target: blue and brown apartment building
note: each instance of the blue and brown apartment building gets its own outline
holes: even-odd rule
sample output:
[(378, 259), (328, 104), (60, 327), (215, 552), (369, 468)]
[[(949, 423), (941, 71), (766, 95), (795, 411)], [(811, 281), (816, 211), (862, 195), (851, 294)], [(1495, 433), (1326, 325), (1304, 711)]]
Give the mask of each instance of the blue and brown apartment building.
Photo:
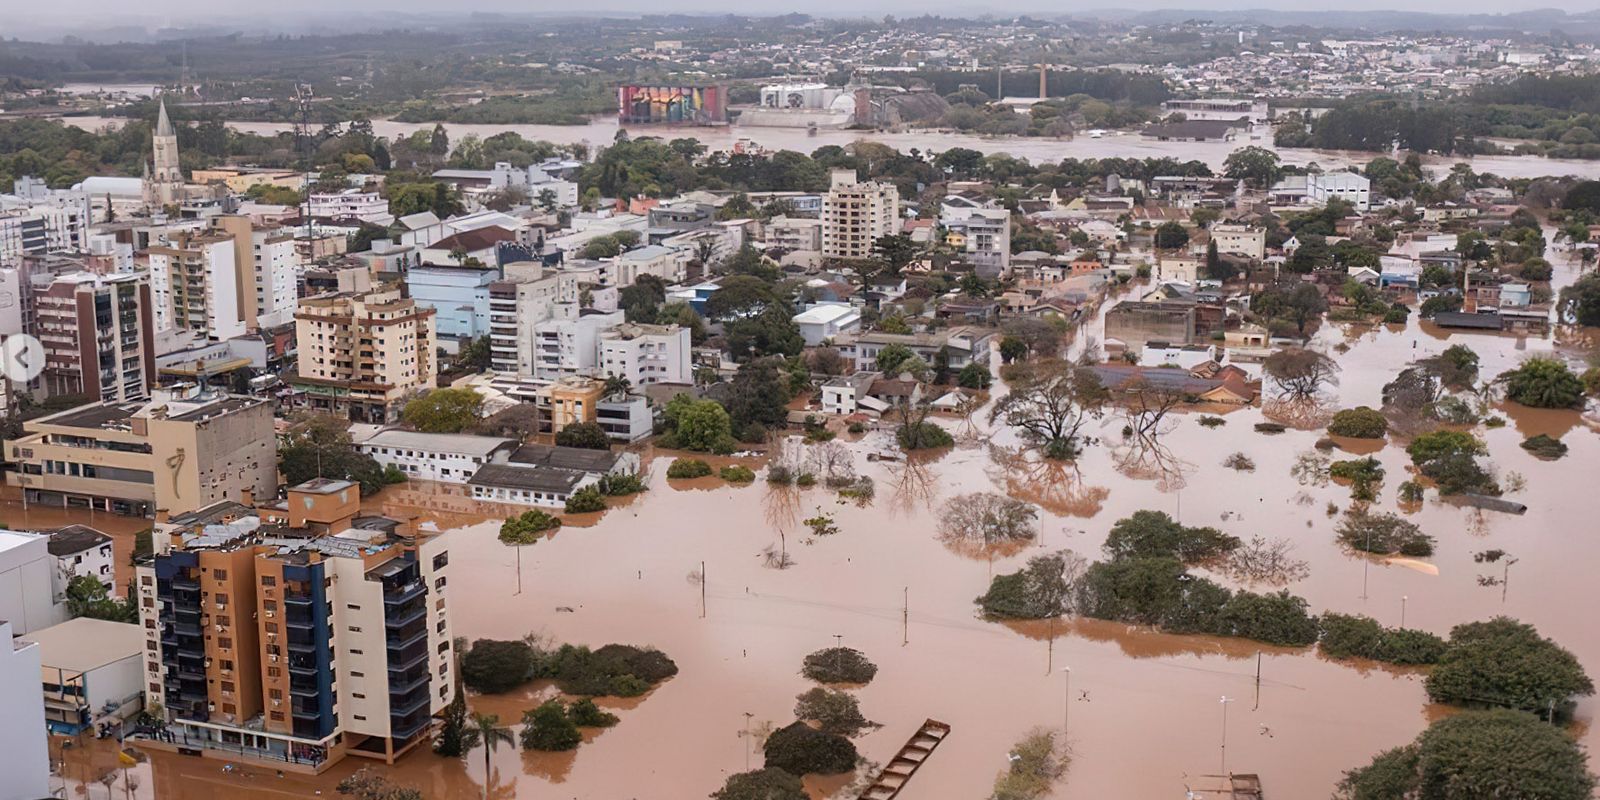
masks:
[(137, 568), (138, 600), (146, 638), (145, 685), (147, 704), (166, 724), (139, 732), (150, 744), (192, 753), (259, 761), (305, 771), (320, 771), (350, 754), (391, 761), (428, 739), (435, 715), (453, 700), (455, 660), (446, 604), (447, 534), (415, 536), (394, 519), (359, 516), (359, 486), (348, 481), (318, 479), (290, 488), (287, 501), (256, 507), (226, 501), (157, 524), (153, 555)]

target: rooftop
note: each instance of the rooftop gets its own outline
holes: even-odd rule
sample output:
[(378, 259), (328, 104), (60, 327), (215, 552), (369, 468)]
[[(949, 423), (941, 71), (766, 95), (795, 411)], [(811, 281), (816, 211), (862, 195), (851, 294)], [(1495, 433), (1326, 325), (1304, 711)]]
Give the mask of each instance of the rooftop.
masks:
[(510, 458), (511, 462), (516, 465), (549, 467), (584, 472), (607, 472), (615, 467), (620, 458), (619, 454), (611, 451), (537, 444), (526, 444), (514, 451)]
[(58, 557), (79, 553), (110, 542), (111, 538), (106, 534), (84, 525), (69, 525), (46, 533), (50, 536), (48, 547), (50, 554)]
[(469, 484), (501, 487), (562, 494), (571, 492), (583, 476), (580, 472), (570, 470), (525, 464), (485, 464), (469, 480)]
[(144, 631), (138, 624), (114, 622), (86, 617), (78, 617), (44, 629), (30, 632), (28, 638), (40, 646), (40, 661), (42, 666), (73, 672), (87, 672), (126, 659), (139, 657), (144, 651)]
[(515, 444), (514, 440), (503, 438), (466, 434), (424, 433), (388, 428), (358, 443), (363, 447), (393, 447), (439, 453), (454, 453), (482, 457)]

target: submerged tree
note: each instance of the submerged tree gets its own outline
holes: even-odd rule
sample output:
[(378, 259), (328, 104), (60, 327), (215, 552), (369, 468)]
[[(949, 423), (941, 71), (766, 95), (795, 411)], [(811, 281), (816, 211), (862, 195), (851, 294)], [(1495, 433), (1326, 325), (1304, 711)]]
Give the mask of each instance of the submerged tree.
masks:
[(1338, 786), (1336, 797), (1342, 800), (1458, 800), (1462, 798), (1517, 798), (1521, 800), (1589, 800), (1595, 788), (1595, 777), (1589, 773), (1584, 751), (1567, 733), (1523, 712), (1497, 710), (1472, 712), (1446, 717), (1432, 724), (1411, 744), (1378, 754), (1369, 765), (1348, 771)]
[(1277, 388), (1281, 399), (1296, 400), (1308, 400), (1316, 397), (1324, 388), (1337, 385), (1338, 365), (1328, 356), (1318, 351), (1300, 348), (1288, 348), (1274, 353), (1263, 362), (1263, 370), (1273, 381)]
[(1060, 460), (1075, 457), (1081, 448), (1081, 431), (1089, 420), (1101, 418), (1108, 393), (1094, 373), (1059, 360), (1027, 367), (1011, 384), (1011, 391), (996, 401), (989, 414), (990, 423), (1001, 419), (1007, 424), (1020, 429), (1024, 439), (1041, 450), (1047, 457)]
[(1002, 495), (990, 492), (979, 492), (953, 496), (941, 509), (938, 532), (940, 539), (955, 550), (987, 555), (1027, 543), (1037, 535), (1037, 509), (1030, 504)]

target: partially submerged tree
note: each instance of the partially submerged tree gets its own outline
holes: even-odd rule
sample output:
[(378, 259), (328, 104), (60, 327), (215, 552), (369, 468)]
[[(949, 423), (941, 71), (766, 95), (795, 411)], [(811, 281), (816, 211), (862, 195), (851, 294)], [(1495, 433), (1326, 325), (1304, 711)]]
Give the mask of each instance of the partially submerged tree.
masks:
[(1507, 398), (1522, 405), (1538, 408), (1566, 408), (1583, 406), (1585, 396), (1585, 388), (1582, 381), (1563, 361), (1553, 358), (1535, 357), (1526, 360), (1515, 369), (1501, 375), (1497, 380), (1504, 384)]
[(1431, 556), (1434, 549), (1434, 539), (1421, 531), (1416, 524), (1394, 514), (1370, 511), (1362, 507), (1355, 507), (1347, 511), (1337, 527), (1337, 537), (1340, 542), (1353, 550), (1381, 555), (1401, 555), (1417, 557)]
[(1300, 348), (1288, 348), (1272, 353), (1263, 363), (1263, 372), (1273, 380), (1281, 399), (1296, 400), (1306, 400), (1314, 398), (1325, 388), (1337, 385), (1339, 367), (1330, 357), (1316, 350)]
[(1467, 798), (1517, 798), (1521, 800), (1590, 800), (1597, 781), (1588, 771), (1585, 751), (1567, 733), (1527, 713), (1497, 710), (1470, 712), (1444, 717), (1430, 726), (1413, 743), (1378, 754), (1369, 765), (1346, 772), (1335, 793), (1338, 800), (1463, 800)]
[(801, 673), (808, 679), (827, 684), (838, 683), (866, 684), (870, 682), (876, 674), (877, 668), (861, 651), (846, 647), (837, 646), (816, 651), (806, 656), (803, 662)]
[(814, 687), (796, 697), (795, 715), (798, 720), (817, 723), (819, 729), (825, 733), (854, 737), (874, 724), (861, 714), (857, 698), (845, 692), (824, 687)]
[(829, 775), (847, 772), (855, 767), (858, 756), (855, 746), (845, 737), (816, 730), (802, 722), (798, 721), (772, 732), (763, 746), (766, 767), (781, 769), (796, 775), (817, 774)]
[(783, 769), (772, 767), (730, 775), (723, 787), (710, 794), (711, 800), (809, 800), (810, 795), (806, 792), (801, 778)]
[(1566, 712), (1573, 697), (1593, 695), (1594, 685), (1573, 653), (1551, 640), (1541, 636), (1533, 626), (1502, 616), (1490, 620), (1459, 625), (1451, 630), (1449, 645), (1424, 684), (1432, 701), (1471, 706), (1499, 706), (1546, 715)]
[(1087, 568), (1087, 560), (1068, 549), (1060, 552), (1031, 558), (1025, 567), (1017, 572), (993, 577), (987, 593), (975, 599), (985, 617), (1000, 619), (1047, 619), (1074, 613), (1078, 584)]
[(1241, 542), (1238, 538), (1209, 527), (1191, 527), (1182, 525), (1163, 512), (1142, 510), (1113, 524), (1104, 544), (1104, 551), (1111, 560), (1156, 557), (1173, 557), (1186, 564), (1197, 564), (1215, 561), (1237, 548)]
[(1101, 418), (1108, 393), (1094, 373), (1062, 361), (1052, 361), (1028, 366), (1011, 384), (1010, 391), (994, 403), (988, 416), (991, 423), (1001, 420), (1019, 429), (1024, 439), (1041, 450), (1047, 457), (1060, 460), (1074, 458), (1081, 448), (1081, 430), (1091, 420)]
[(954, 496), (942, 506), (938, 526), (938, 537), (952, 548), (984, 554), (1031, 542), (1037, 534), (1037, 509), (1031, 504), (992, 492), (979, 492)]

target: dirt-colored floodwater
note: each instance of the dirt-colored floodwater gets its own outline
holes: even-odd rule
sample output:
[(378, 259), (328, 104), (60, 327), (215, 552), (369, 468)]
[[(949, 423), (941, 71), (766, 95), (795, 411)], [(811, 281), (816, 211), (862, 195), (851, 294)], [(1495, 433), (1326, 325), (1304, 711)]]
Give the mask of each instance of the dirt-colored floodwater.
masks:
[[(455, 491), (419, 486), (393, 488), (370, 506), (452, 530), (450, 603), (457, 636), (514, 638), (533, 632), (562, 642), (651, 644), (675, 658), (682, 672), (639, 700), (607, 704), (622, 720), (566, 755), (525, 754), (503, 746), (492, 755), (491, 798), (704, 798), (730, 774), (761, 762), (745, 726), (789, 723), (795, 696), (810, 686), (797, 672), (804, 654), (839, 641), (865, 651), (880, 667), (876, 680), (857, 691), (863, 713), (883, 726), (855, 741), (867, 758), (882, 763), (927, 717), (950, 723), (953, 731), (901, 796), (911, 798), (982, 798), (1017, 740), (1035, 726), (1069, 727), (1075, 758), (1055, 797), (1175, 798), (1204, 775), (1226, 770), (1259, 773), (1271, 798), (1326, 798), (1342, 772), (1412, 738), (1444, 710), (1428, 704), (1418, 671), (1331, 662), (1311, 651), (1260, 647), (1248, 641), (1171, 635), (1095, 621), (1004, 625), (977, 620), (972, 602), (994, 573), (1013, 570), (1032, 554), (1065, 547), (1096, 558), (1110, 523), (1141, 509), (1158, 509), (1241, 536), (1290, 539), (1310, 574), (1290, 587), (1318, 610), (1348, 611), (1445, 634), (1456, 624), (1504, 613), (1532, 623), (1600, 672), (1600, 634), (1588, 614), (1600, 544), (1585, 501), (1600, 457), (1600, 438), (1580, 412), (1532, 412), (1504, 406), (1507, 426), (1480, 429), (1503, 481), (1520, 474), (1526, 516), (1476, 512), (1429, 499), (1406, 513), (1439, 541), (1430, 568), (1362, 560), (1338, 548), (1328, 505), (1349, 506), (1347, 486), (1298, 484), (1289, 469), (1323, 435), (1320, 430), (1255, 433), (1262, 409), (1235, 409), (1214, 429), (1185, 413), (1161, 440), (1165, 452), (1131, 452), (1120, 446), (1123, 419), (1112, 414), (1095, 424), (1096, 443), (1074, 467), (1043, 467), (1009, 453), (1016, 439), (981, 420), (977, 439), (924, 464), (867, 463), (870, 442), (854, 446), (857, 468), (877, 482), (870, 504), (843, 503), (827, 490), (665, 480), (665, 458), (652, 458), (650, 492), (522, 551), (522, 592), (518, 595), (514, 552), (495, 540), (500, 509), (479, 511)], [(1463, 341), (1479, 352), (1485, 377), (1575, 339), (1567, 333), (1550, 339), (1450, 334), (1414, 322), (1409, 327), (1326, 327), (1317, 338), (1343, 365), (1335, 406), (1378, 405), (1380, 385), (1405, 363)], [(953, 553), (935, 537), (938, 505), (956, 493), (1004, 490), (1044, 507), (1039, 546), (992, 561)], [(156, 755), (150, 782), (162, 798), (272, 798), (323, 793), (362, 762), (351, 759), (318, 779), (222, 773), (220, 762)], [(484, 754), (451, 761), (417, 751), (388, 772), (438, 799), (482, 796)], [(1402, 442), (1393, 437), (1374, 453), (1387, 471), (1377, 508), (1396, 511), (1396, 486), (1409, 475)], [(537, 687), (473, 703), (511, 723), (549, 689)], [(1517, 445), (1536, 432), (1559, 433), (1572, 450), (1561, 461), (1540, 462)], [(1506, 587), (1480, 585), (1479, 576), (1501, 577), (1500, 568), (1474, 563), (1473, 553), (1500, 547), (1516, 559)], [(1600, 750), (1593, 699), (1583, 700), (1574, 729), (1591, 751)], [(834, 516), (842, 532), (815, 541), (800, 521), (820, 510)], [(795, 564), (786, 570), (768, 568), (761, 552), (784, 541)], [(1253, 473), (1225, 469), (1222, 460), (1241, 451), (1256, 464)], [(818, 796), (849, 781), (811, 781)], [(1558, 258), (1561, 281), (1571, 280), (1571, 266)], [(705, 593), (692, 578), (705, 562)]]

